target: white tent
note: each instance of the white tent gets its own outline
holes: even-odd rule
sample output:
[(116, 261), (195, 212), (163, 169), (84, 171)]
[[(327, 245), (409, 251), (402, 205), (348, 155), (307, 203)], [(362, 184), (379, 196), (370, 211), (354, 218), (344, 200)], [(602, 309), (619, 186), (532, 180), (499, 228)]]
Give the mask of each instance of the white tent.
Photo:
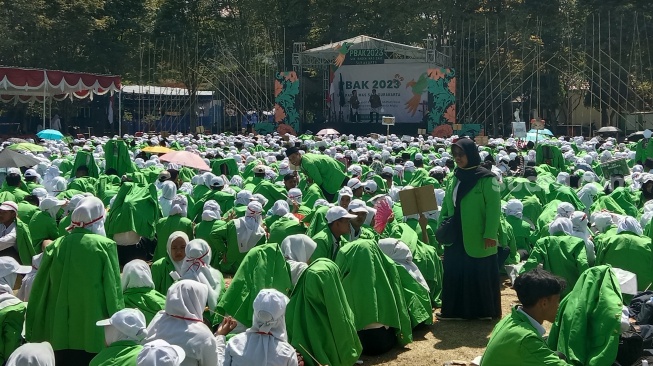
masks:
[(340, 47), (346, 43), (350, 44), (350, 49), (384, 49), (387, 56), (385, 62), (402, 62), (398, 60), (408, 59), (414, 61), (416, 59), (425, 60), (426, 56), (426, 51), (424, 48), (401, 44), (364, 35), (359, 36), (343, 40), (307, 50), (301, 53), (303, 58), (310, 57), (322, 60), (332, 61), (338, 56)]

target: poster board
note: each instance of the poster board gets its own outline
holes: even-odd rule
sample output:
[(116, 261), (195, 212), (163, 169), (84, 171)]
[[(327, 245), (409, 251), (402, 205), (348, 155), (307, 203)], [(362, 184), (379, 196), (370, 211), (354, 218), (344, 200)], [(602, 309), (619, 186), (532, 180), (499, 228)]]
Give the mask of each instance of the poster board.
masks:
[(527, 137), (526, 123), (524, 122), (512, 122), (513, 130), (513, 134), (515, 138), (522, 138), (522, 139)]
[(542, 120), (532, 120), (531, 123), (531, 129), (540, 130), (544, 129), (545, 125), (544, 121)]
[(382, 125), (390, 126), (394, 126), (395, 124), (395, 117), (383, 116), (382, 121)]
[(438, 207), (433, 185), (427, 185), (418, 188), (406, 189), (400, 191), (399, 193), (402, 210), (404, 216), (409, 216), (431, 211), (438, 210)]
[(626, 176), (630, 174), (630, 171), (626, 159), (622, 158), (623, 159), (614, 159), (607, 162), (601, 164), (601, 169), (605, 178), (608, 179), (615, 174), (619, 174), (623, 176)]

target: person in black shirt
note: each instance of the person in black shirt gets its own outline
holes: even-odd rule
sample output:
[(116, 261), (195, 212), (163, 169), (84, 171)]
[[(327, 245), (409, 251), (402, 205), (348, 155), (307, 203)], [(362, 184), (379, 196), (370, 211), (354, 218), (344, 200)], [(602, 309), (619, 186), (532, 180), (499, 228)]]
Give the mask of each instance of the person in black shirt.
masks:
[(358, 111), (360, 105), (360, 101), (358, 100), (357, 91), (358, 90), (352, 90), (352, 95), (350, 98), (350, 102), (349, 100), (351, 110), (350, 111), (350, 121), (353, 122), (359, 122), (359, 118)]
[[(376, 93), (376, 89), (373, 89), (371, 94), (369, 98), (370, 106), (370, 122), (380, 123), (379, 122), (380, 114), (382, 107), (382, 103), (379, 95), (377, 94)], [(373, 120), (373, 115), (376, 114), (376, 118), (377, 119)]]

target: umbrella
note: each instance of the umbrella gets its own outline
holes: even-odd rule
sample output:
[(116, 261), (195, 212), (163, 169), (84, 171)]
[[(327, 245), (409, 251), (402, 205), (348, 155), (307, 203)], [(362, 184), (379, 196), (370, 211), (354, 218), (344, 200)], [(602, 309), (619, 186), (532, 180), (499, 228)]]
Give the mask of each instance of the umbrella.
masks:
[(628, 140), (632, 142), (635, 142), (640, 140), (644, 138), (644, 131), (640, 131), (632, 133), (631, 134), (627, 136)]
[(0, 168), (21, 167), (32, 167), (40, 163), (42, 161), (32, 156), (25, 155), (16, 151), (9, 149), (4, 149), (0, 154)]
[(540, 129), (542, 130), (530, 129), (532, 130), (528, 131), (529, 135), (531, 132), (534, 136), (536, 134), (543, 135), (554, 136), (554, 134), (548, 129)]
[(175, 150), (162, 146), (156, 145), (158, 146), (148, 146), (142, 149), (143, 152), (160, 154), (164, 154), (169, 153), (175, 151)]
[(41, 131), (37, 133), (37, 136), (42, 139), (53, 140), (62, 140), (63, 138), (63, 134), (57, 130), (51, 129), (47, 129)]
[(616, 127), (610, 126), (605, 126), (607, 127), (603, 127), (596, 131), (599, 133), (617, 133), (622, 131)]
[(41, 152), (43, 152), (47, 150), (45, 147), (31, 143), (25, 142), (21, 143), (17, 143), (9, 146), (7, 148), (11, 150), (20, 151)]
[(173, 151), (161, 156), (159, 160), (184, 166), (195, 169), (207, 171), (211, 171), (211, 169), (204, 161), (200, 156), (191, 152), (187, 151)]
[(316, 135), (320, 136), (333, 135), (340, 135), (340, 133), (334, 129), (321, 129)]

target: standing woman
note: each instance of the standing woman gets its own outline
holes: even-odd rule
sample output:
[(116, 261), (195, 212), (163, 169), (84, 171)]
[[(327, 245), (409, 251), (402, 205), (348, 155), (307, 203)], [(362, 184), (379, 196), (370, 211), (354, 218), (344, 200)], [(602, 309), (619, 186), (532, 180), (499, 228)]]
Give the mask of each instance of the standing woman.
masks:
[[(500, 284), (497, 254), (497, 242), (501, 213), (499, 188), (494, 173), (480, 166), (481, 161), (476, 144), (468, 138), (462, 138), (452, 145), (452, 153), (457, 167), (454, 172), (454, 176), (447, 189), (440, 217), (442, 223), (438, 231), (438, 242), (449, 244), (444, 249), (442, 304), (440, 319), (474, 319), (501, 318)], [(449, 235), (441, 235), (443, 231)]]

